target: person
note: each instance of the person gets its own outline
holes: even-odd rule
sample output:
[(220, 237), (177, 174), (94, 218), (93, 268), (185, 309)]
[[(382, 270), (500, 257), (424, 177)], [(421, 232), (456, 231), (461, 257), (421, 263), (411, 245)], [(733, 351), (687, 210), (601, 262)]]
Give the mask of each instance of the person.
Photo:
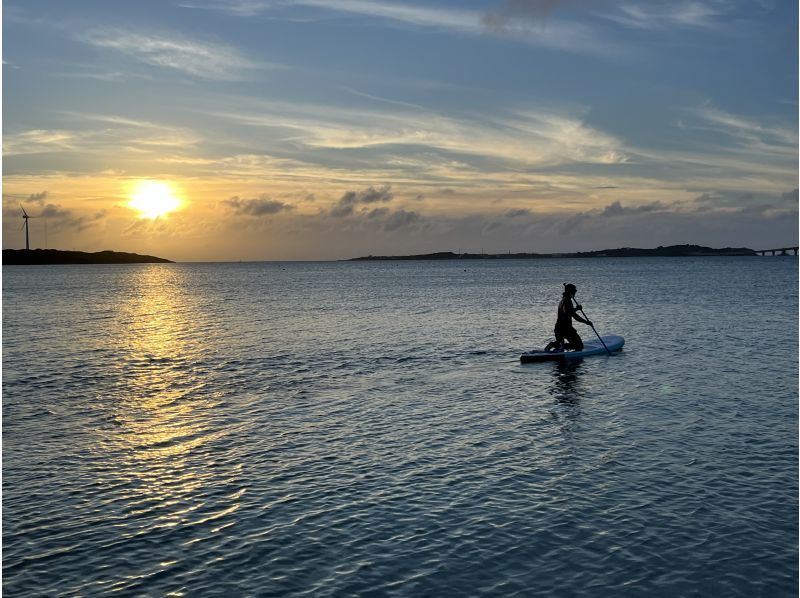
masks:
[(580, 304), (573, 305), (573, 299), (577, 291), (576, 285), (570, 283), (564, 284), (564, 291), (558, 307), (558, 315), (554, 330), (555, 337), (555, 341), (550, 343), (545, 347), (545, 351), (549, 352), (560, 351), (579, 351), (583, 349), (583, 343), (581, 338), (575, 329), (572, 324), (572, 318), (587, 325), (592, 326), (592, 322), (578, 315), (582, 308)]

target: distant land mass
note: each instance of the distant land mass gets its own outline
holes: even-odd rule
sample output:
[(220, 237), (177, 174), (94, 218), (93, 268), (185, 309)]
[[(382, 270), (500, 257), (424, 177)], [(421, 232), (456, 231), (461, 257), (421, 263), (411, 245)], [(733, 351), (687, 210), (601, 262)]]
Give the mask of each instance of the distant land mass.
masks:
[(757, 256), (756, 251), (748, 248), (733, 248), (729, 247), (718, 249), (696, 245), (675, 245), (671, 246), (661, 246), (651, 249), (627, 248), (608, 249), (596, 251), (568, 253), (520, 253), (480, 254), (468, 253), (458, 254), (451, 252), (440, 252), (427, 254), (400, 256), (370, 256), (354, 258), (347, 261), (392, 260), (436, 260), (459, 259), (528, 259), (551, 258), (588, 258), (611, 257), (685, 257), (708, 256)]
[(109, 250), (92, 253), (77, 251), (67, 251), (51, 249), (16, 250), (12, 249), (4, 249), (2, 253), (2, 265), (37, 265), (60, 264), (113, 264), (136, 263), (174, 263), (170, 260), (147, 255), (141, 255), (133, 253), (119, 252)]

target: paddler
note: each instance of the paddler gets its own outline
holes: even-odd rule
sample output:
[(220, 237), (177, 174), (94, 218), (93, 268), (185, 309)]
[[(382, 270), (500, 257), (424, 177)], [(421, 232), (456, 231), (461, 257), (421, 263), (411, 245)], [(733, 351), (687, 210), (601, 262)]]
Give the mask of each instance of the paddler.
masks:
[(592, 326), (592, 322), (578, 315), (577, 312), (582, 310), (581, 305), (572, 303), (577, 290), (576, 285), (569, 283), (565, 283), (563, 295), (558, 307), (557, 321), (554, 329), (555, 341), (550, 343), (545, 347), (545, 351), (578, 351), (582, 350), (584, 346), (582, 340), (572, 324), (572, 318), (587, 325)]

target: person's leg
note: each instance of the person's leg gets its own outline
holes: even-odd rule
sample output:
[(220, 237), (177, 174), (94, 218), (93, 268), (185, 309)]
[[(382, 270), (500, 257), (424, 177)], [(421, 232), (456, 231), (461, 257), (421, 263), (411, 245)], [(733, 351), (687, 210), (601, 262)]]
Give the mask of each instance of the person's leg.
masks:
[(564, 347), (565, 335), (560, 331), (555, 331), (555, 341), (553, 344), (553, 351), (557, 351), (556, 352), (565, 350)]
[(548, 342), (544, 349), (545, 352), (553, 352), (561, 350), (562, 339), (560, 339), (559, 333), (559, 329), (554, 329), (555, 340)]
[(584, 345), (581, 338), (575, 329), (571, 329), (567, 335), (567, 339), (569, 342), (569, 350), (580, 351), (584, 348)]

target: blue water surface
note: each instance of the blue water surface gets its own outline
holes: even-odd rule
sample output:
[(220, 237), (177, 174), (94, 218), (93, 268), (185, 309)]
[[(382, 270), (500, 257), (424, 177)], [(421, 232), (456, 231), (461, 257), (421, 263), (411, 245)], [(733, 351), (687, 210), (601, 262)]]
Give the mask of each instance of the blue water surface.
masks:
[[(433, 596), (797, 596), (798, 580), (798, 266), (794, 257), (669, 258), (7, 267), (3, 269), (3, 592), (5, 596)], [(600, 332), (626, 336), (624, 352), (571, 363), (519, 364), (519, 354), (547, 343), (564, 281), (578, 285), (578, 298)], [(592, 329), (575, 324), (585, 339)]]

